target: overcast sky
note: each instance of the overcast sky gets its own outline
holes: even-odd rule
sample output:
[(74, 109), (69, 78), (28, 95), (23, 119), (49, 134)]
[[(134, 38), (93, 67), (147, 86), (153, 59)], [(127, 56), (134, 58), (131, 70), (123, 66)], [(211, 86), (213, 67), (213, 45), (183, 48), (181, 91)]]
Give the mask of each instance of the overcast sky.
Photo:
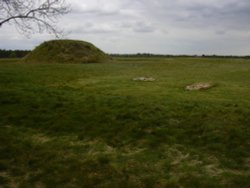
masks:
[[(71, 6), (72, 11), (59, 20), (58, 26), (64, 30), (66, 34), (66, 38), (83, 40), (91, 42), (106, 52), (111, 53), (140, 53), (145, 52), (149, 53), (172, 54), (191, 54), (246, 55), (250, 55), (250, 0), (165, 0), (69, 0), (68, 1)], [(4, 25), (0, 29), (0, 48), (11, 49), (31, 49), (45, 40), (53, 39), (53, 36), (46, 34), (36, 34), (32, 35), (28, 38), (16, 32), (14, 25)]]

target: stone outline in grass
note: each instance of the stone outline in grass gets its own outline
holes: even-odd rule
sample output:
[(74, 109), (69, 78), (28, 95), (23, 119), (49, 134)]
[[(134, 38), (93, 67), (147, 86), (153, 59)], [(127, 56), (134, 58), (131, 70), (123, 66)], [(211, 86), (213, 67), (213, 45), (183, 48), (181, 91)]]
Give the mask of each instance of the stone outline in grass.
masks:
[(209, 82), (197, 82), (199, 83), (194, 83), (185, 87), (185, 90), (191, 91), (195, 91), (206, 90), (211, 88), (214, 87), (214, 84), (213, 84)]
[(150, 82), (155, 81), (155, 78), (151, 77), (137, 77), (133, 78), (133, 81), (141, 81)]

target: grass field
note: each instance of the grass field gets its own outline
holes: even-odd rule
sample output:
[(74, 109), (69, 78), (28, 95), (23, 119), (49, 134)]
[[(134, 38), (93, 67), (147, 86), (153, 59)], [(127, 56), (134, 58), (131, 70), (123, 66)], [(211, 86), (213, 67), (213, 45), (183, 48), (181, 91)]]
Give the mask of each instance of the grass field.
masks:
[[(141, 187), (171, 188), (178, 187), (211, 187), (246, 188), (250, 187), (250, 60), (235, 59), (189, 58), (115, 58), (114, 63), (98, 64), (21, 64), (14, 60), (0, 60), (0, 187), (98, 187), (136, 188)], [(200, 91), (185, 91), (185, 86), (197, 82), (209, 82), (215, 85), (208, 90)], [(152, 82), (133, 81), (133, 77), (148, 76), (157, 79)]]

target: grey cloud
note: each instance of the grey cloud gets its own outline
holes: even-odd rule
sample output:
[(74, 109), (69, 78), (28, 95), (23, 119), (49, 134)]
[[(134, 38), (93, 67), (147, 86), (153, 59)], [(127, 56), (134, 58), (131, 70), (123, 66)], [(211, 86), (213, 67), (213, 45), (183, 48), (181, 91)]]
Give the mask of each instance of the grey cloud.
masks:
[(225, 35), (226, 33), (227, 32), (223, 30), (219, 30), (215, 32), (217, 35)]
[(107, 24), (97, 24), (89, 22), (87, 22), (86, 23), (79, 25), (77, 25), (73, 28), (71, 28), (68, 30), (72, 33), (79, 34), (90, 34), (94, 35), (103, 33), (104, 34), (110, 34), (117, 31), (117, 30), (113, 25)]
[(146, 22), (136, 22), (133, 28), (133, 31), (141, 33), (148, 33), (156, 31), (154, 30), (156, 29), (149, 24), (144, 23)]
[(100, 7), (100, 8), (97, 7), (89, 9), (83, 9), (80, 7), (74, 7), (72, 10), (73, 13), (76, 14), (88, 15), (103, 16), (111, 16), (119, 14), (121, 12), (118, 10), (113, 9), (108, 10), (110, 9), (104, 9)]
[(176, 25), (188, 27), (216, 27), (228, 29), (249, 29), (250, 27), (249, 23), (250, 17), (250, 2), (244, 0), (240, 1), (234, 0), (228, 1), (218, 1), (211, 3), (204, 3), (200, 1), (188, 1), (188, 4), (184, 3), (180, 4), (177, 0), (175, 3), (168, 4), (164, 3), (163, 4), (164, 9), (160, 9), (158, 16), (164, 21), (163, 16), (167, 22), (174, 23)]
[(141, 33), (150, 33), (155, 31), (157, 29), (150, 23), (145, 22), (147, 21), (142, 22), (144, 21), (137, 21), (133, 22), (135, 21), (125, 22), (127, 21), (117, 24), (117, 27), (121, 29), (132, 30), (130, 31)]
[[(183, 54), (187, 53), (191, 54), (216, 53), (223, 54), (232, 53), (243, 54), (250, 50), (250, 26), (249, 22), (250, 18), (250, 0), (175, 0), (138, 0), (134, 1), (130, 0), (90, 0), (67, 0), (72, 6), (72, 12), (61, 19), (58, 23), (59, 27), (65, 30), (68, 34), (67, 38), (74, 38), (82, 40), (87, 40), (96, 44), (104, 50), (108, 52), (146, 52)], [(23, 44), (23, 49), (48, 39), (48, 35), (36, 35), (27, 42), (20, 42), (21, 41), (27, 40), (17, 33), (12, 31), (13, 27), (9, 27), (5, 29), (0, 28), (0, 47), (8, 46), (10, 48), (19, 47)]]
[(100, 23), (96, 24), (89, 22), (85, 22), (87, 23), (83, 23), (80, 25), (76, 25), (73, 27), (68, 28), (68, 31), (72, 33), (83, 34), (89, 34), (93, 35), (100, 34), (118, 34), (122, 32), (130, 32), (132, 31), (136, 33), (151, 33), (155, 31), (155, 29), (150, 23), (142, 22), (126, 22), (118, 23), (116, 22), (107, 24)]

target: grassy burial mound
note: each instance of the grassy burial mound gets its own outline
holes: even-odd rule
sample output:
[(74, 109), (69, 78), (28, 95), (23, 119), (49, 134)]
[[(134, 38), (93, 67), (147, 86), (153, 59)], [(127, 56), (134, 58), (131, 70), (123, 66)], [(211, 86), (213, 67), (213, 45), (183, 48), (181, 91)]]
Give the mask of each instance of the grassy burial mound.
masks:
[(51, 40), (53, 41), (48, 41), (44, 42), (36, 48), (24, 58), (24, 62), (33, 63), (97, 63), (106, 62), (111, 59), (110, 58), (109, 56), (99, 49), (92, 44), (84, 41), (70, 40)]

